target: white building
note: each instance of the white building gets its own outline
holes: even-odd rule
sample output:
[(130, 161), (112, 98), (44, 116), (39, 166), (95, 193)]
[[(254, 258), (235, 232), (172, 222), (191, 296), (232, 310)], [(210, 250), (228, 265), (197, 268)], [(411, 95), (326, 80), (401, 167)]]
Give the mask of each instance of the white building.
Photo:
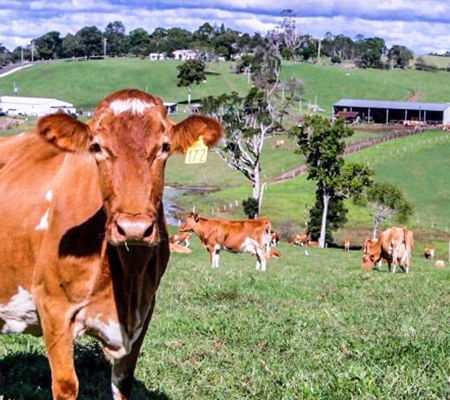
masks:
[(197, 54), (194, 50), (184, 49), (182, 50), (176, 50), (171, 53), (174, 55), (174, 60), (188, 60), (195, 59), (197, 58)]
[(158, 60), (166, 60), (167, 58), (166, 54), (164, 53), (150, 53), (149, 56), (149, 60), (153, 61)]
[(35, 116), (39, 117), (48, 114), (54, 113), (61, 110), (71, 114), (76, 114), (76, 109), (73, 104), (63, 101), (51, 98), (28, 97), (12, 96), (0, 96), (0, 112), (4, 113), (11, 116), (21, 115), (28, 116)]

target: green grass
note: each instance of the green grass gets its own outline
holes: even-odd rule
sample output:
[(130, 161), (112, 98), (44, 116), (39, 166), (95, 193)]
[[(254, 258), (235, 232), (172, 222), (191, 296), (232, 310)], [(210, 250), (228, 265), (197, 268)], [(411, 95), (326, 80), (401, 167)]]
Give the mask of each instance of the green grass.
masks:
[[(448, 271), (435, 269), (432, 262), (421, 259), (419, 253), (413, 256), (411, 274), (388, 274), (385, 270), (365, 272), (359, 267), (360, 251), (346, 253), (339, 249), (310, 249), (307, 257), (302, 248), (293, 248), (284, 243), (279, 246), (284, 258), (271, 260), (266, 273), (255, 271), (255, 258), (248, 255), (221, 254), (220, 269), (212, 270), (206, 253), (194, 238), (190, 255), (173, 254), (159, 291), (156, 310), (140, 357), (136, 374), (138, 388), (133, 399), (343, 399), (449, 399), (450, 354), (448, 350), (448, 326), (450, 319), (448, 287), (450, 283)], [(44, 358), (41, 340), (24, 335), (18, 337), (0, 336), (0, 394), (6, 399), (48, 399), (50, 395), (49, 371)], [(77, 366), (81, 381), (81, 399), (109, 399), (109, 367), (99, 349), (88, 340), (81, 340), (76, 348)]]
[[(4, 95), (12, 95), (14, 81), (19, 88), (19, 96), (26, 96), (52, 97), (71, 102), (79, 109), (91, 109), (105, 96), (117, 90), (131, 87), (147, 91), (169, 102), (184, 102), (187, 98), (187, 87), (176, 87), (178, 70), (175, 68), (183, 62), (177, 61), (154, 61), (142, 60), (135, 58), (119, 58), (93, 61), (59, 62), (35, 65), (0, 79), (0, 93)], [(225, 64), (210, 64), (207, 71), (207, 81), (198, 85), (193, 84), (192, 93), (192, 101), (210, 95), (217, 95), (235, 90), (241, 92), (248, 89), (246, 78), (232, 73), (229, 62)]]
[[(346, 253), (339, 249), (313, 249), (293, 248), (282, 242), (279, 249), (284, 257), (270, 260), (266, 274), (255, 271), (255, 259), (251, 256), (222, 253), (219, 270), (212, 270), (206, 253), (194, 237), (191, 255), (173, 254), (159, 291), (155, 314), (142, 350), (136, 373), (137, 384), (133, 399), (242, 399), (369, 400), (450, 399), (450, 356), (448, 345), (450, 275), (446, 269), (438, 270), (421, 257), (422, 245), (435, 245), (439, 258), (448, 259), (448, 236), (445, 232), (450, 213), (448, 176), (449, 140), (447, 133), (429, 131), (416, 136), (384, 143), (349, 156), (348, 160), (368, 163), (376, 172), (377, 179), (398, 184), (415, 206), (418, 214), (411, 222), (416, 241), (410, 274), (388, 274), (385, 267), (378, 271), (364, 272), (360, 267), (361, 251)], [(22, 94), (56, 97), (74, 102), (79, 107), (91, 107), (104, 95), (126, 86), (138, 87), (171, 101), (184, 101), (186, 90), (175, 86), (176, 64), (159, 64), (133, 59), (40, 65), (0, 80), (0, 93), (8, 94), (15, 79)], [(404, 99), (410, 91), (418, 89), (424, 101), (447, 101), (450, 95), (445, 73), (430, 74), (414, 71), (351, 71), (305, 64), (287, 67), (283, 74), (288, 77), (295, 73), (306, 82), (305, 102), (318, 94), (318, 104), (329, 111), (332, 103), (342, 97)], [(24, 399), (43, 400), (51, 397), (50, 374), (41, 339), (22, 336), (0, 336), (0, 400)], [(211, 152), (208, 162), (201, 166), (185, 166), (181, 157), (172, 157), (167, 166), (166, 182), (175, 185), (209, 185), (223, 189), (203, 196), (182, 195), (178, 200), (188, 210), (194, 204), (200, 212), (209, 213), (212, 208), (221, 209), (221, 214), (235, 218), (243, 216), (241, 208), (223, 211), (223, 206), (250, 196), (250, 185), (241, 175), (226, 166)], [(303, 176), (268, 187), (264, 195), (263, 213), (271, 217), (278, 228), (288, 223), (303, 231), (304, 204), (312, 205), (315, 185)], [(91, 339), (81, 339), (76, 345), (76, 364), (80, 380), (80, 399), (110, 399), (110, 367), (100, 348)], [(272, 150), (273, 138), (269, 138), (263, 154), (263, 170), (267, 177), (277, 176), (304, 161), (294, 151), (293, 141), (284, 149)], [(217, 94), (233, 89), (246, 90), (246, 80), (231, 74), (228, 64), (212, 66), (221, 75), (211, 75), (206, 83), (194, 88), (193, 98), (208, 93)], [(349, 221), (344, 231), (337, 232), (336, 237), (350, 236), (352, 243), (359, 244), (370, 229), (370, 219), (366, 211), (349, 203)], [(385, 133), (356, 132), (354, 141)], [(17, 133), (30, 124), (30, 120), (16, 129), (1, 134)]]

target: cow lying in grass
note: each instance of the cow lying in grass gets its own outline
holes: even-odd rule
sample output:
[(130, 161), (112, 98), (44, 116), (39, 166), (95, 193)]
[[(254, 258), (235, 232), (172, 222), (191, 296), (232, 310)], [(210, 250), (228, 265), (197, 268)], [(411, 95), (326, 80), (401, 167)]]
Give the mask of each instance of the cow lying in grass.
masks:
[(218, 268), (219, 264), (220, 250), (225, 250), (234, 253), (239, 253), (246, 252), (256, 256), (257, 260), (256, 267), (257, 270), (266, 271), (266, 260), (270, 255), (269, 251), (271, 238), (271, 224), (270, 220), (265, 218), (234, 221), (232, 220), (210, 219), (201, 217), (196, 213), (190, 213), (185, 220), (180, 225), (179, 229), (183, 232), (192, 231), (198, 236), (203, 246), (210, 253), (210, 260), (212, 268)]

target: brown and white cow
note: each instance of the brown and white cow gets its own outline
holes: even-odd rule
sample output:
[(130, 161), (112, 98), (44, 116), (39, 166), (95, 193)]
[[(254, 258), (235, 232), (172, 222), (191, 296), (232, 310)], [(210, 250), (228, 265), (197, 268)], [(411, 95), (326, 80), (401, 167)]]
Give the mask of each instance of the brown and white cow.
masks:
[(430, 247), (425, 247), (424, 252), (424, 257), (427, 259), (433, 260), (434, 258), (435, 252), (434, 248)]
[(343, 245), (344, 251), (345, 251), (349, 252), (350, 250), (350, 242), (349, 238), (345, 238), (343, 241)]
[(169, 241), (173, 243), (178, 245), (182, 245), (185, 247), (189, 247), (192, 234), (189, 232), (177, 232), (169, 238)]
[(276, 247), (280, 241), (281, 239), (281, 235), (279, 233), (275, 232), (271, 232), (271, 239), (270, 244), (272, 247)]
[(169, 120), (161, 99), (135, 89), (125, 89), (109, 95), (98, 104), (90, 121), (84, 123), (69, 115), (60, 113), (42, 117), (34, 130), (0, 143), (0, 218), (2, 222), (0, 233), (0, 260), (2, 275), (0, 282), (0, 332), (5, 333), (31, 333), (43, 336), (51, 370), (53, 399), (76, 399), (78, 392), (78, 381), (74, 367), (73, 341), (84, 333), (99, 339), (107, 353), (113, 358), (112, 375), (112, 393), (115, 400), (129, 399), (137, 359), (155, 304), (155, 294), (169, 259), (169, 242), (162, 201), (166, 160), (172, 152), (183, 152), (202, 135), (205, 145), (212, 146), (219, 140), (222, 130), (218, 122), (208, 117), (194, 115), (177, 124)]
[(187, 217), (181, 224), (179, 228), (182, 231), (192, 231), (198, 236), (203, 246), (210, 253), (210, 260), (212, 268), (219, 268), (220, 249), (235, 253), (239, 253), (246, 252), (256, 256), (257, 259), (256, 270), (266, 271), (266, 259), (270, 256), (271, 224), (270, 220), (266, 218), (242, 220), (209, 219), (201, 217), (196, 213), (190, 213)]
[(293, 246), (303, 246), (307, 244), (309, 239), (309, 237), (307, 234), (297, 233), (299, 234), (294, 235), (289, 244)]
[(414, 243), (413, 236), (413, 232), (405, 228), (391, 227), (380, 233), (377, 240), (370, 239), (366, 239), (363, 246), (362, 268), (367, 269), (373, 268), (375, 263), (381, 263), (382, 260), (386, 260), (388, 265), (389, 271), (395, 272), (397, 264), (407, 273), (409, 272), (410, 259)]

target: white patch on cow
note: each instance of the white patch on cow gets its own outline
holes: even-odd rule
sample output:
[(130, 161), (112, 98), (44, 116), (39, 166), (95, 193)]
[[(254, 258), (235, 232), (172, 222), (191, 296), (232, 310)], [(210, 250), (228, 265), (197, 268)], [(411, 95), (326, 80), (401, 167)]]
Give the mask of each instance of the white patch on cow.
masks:
[(51, 201), (53, 198), (53, 194), (52, 190), (48, 190), (45, 195), (45, 199), (49, 202), (51, 202)]
[(257, 251), (257, 249), (259, 246), (257, 242), (253, 239), (247, 236), (241, 246), (241, 251), (244, 252), (250, 253), (254, 255), (256, 255)]
[[(91, 331), (95, 331), (105, 344), (105, 351), (115, 359), (119, 359), (130, 353), (133, 345), (140, 335), (142, 331), (142, 326), (136, 327), (131, 338), (127, 335), (123, 327), (120, 323), (111, 320), (107, 323), (101, 320), (101, 315), (99, 315), (95, 318), (87, 318), (85, 322), (86, 327)], [(83, 333), (80, 329), (77, 333)]]
[(32, 326), (38, 326), (38, 321), (37, 312), (31, 293), (19, 286), (18, 289), (18, 293), (11, 298), (8, 304), (4, 305), (0, 304), (0, 319), (5, 323), (2, 329), (2, 333), (20, 333), (26, 330), (27, 327)]
[(48, 209), (42, 217), (41, 217), (40, 221), (37, 226), (36, 224), (35, 230), (40, 231), (47, 230), (49, 225), (48, 221), (49, 215), (49, 211)]
[(146, 102), (140, 99), (132, 98), (133, 99), (119, 100), (112, 101), (109, 107), (114, 113), (116, 115), (128, 111), (135, 114), (143, 114), (146, 109), (154, 107), (154, 104)]

